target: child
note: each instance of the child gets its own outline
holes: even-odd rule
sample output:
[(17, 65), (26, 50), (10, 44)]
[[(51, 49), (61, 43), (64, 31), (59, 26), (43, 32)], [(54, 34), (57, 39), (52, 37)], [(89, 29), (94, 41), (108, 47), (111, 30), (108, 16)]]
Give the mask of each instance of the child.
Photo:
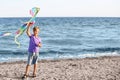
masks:
[(27, 23), (27, 31), (26, 32), (28, 36), (30, 39), (28, 51), (28, 59), (25, 73), (23, 77), (21, 78), (25, 78), (29, 76), (28, 75), (30, 67), (31, 64), (35, 64), (34, 65), (33, 77), (36, 77), (37, 63), (38, 58), (39, 54), (39, 46), (40, 48), (42, 44), (41, 43), (41, 39), (38, 37), (39, 29), (38, 27), (34, 27), (33, 30), (33, 34), (30, 33), (30, 26), (33, 24), (31, 23)]

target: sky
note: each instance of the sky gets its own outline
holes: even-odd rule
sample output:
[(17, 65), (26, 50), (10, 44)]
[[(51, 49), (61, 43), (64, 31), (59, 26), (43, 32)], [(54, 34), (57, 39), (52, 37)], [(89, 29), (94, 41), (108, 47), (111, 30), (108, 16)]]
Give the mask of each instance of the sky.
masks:
[(40, 7), (40, 11), (38, 15), (36, 16), (41, 17), (120, 17), (120, 0), (0, 0), (0, 17), (30, 17), (29, 12), (29, 10), (33, 7)]

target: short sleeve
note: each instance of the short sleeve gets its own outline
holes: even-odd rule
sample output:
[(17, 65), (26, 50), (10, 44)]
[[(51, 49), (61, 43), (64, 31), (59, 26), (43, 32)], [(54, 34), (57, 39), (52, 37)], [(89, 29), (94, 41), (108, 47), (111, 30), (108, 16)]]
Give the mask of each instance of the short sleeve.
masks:
[(32, 34), (32, 35), (28, 37), (30, 38), (34, 35)]

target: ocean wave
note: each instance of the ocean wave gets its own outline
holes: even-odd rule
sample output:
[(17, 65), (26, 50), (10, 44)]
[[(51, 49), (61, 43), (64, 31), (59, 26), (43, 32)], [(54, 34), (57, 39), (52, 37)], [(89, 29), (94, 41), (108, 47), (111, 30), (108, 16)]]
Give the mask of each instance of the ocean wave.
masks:
[(115, 51), (119, 52), (120, 50), (120, 48), (118, 47), (112, 48), (108, 47), (106, 48), (100, 48), (88, 49), (83, 49), (82, 51), (95, 52), (117, 52)]
[(89, 53), (83, 54), (82, 55), (78, 55), (77, 58), (83, 58), (90, 57), (94, 57), (107, 56), (119, 56), (120, 54), (119, 52), (104, 52), (102, 53), (91, 53), (93, 54)]
[[(90, 52), (95, 53), (100, 53), (113, 52), (120, 52), (120, 48), (118, 47), (111, 48), (109, 47), (107, 48), (100, 48), (86, 49), (82, 49), (74, 48), (76, 49), (71, 48), (73, 49), (69, 48), (64, 48), (56, 50), (51, 49), (47, 50), (44, 50), (40, 51), (40, 54), (45, 54), (43, 55), (50, 54), (54, 54), (52, 55), (57, 54), (69, 54), (82, 53), (80, 54), (84, 53), (82, 54), (87, 53), (92, 53)], [(0, 54), (5, 54), (5, 55), (9, 54), (10, 56), (10, 54), (19, 55), (23, 55), (29, 53), (27, 51), (23, 51), (21, 50), (17, 51), (7, 50), (0, 50)]]
[(86, 27), (84, 26), (89, 27), (97, 27), (101, 25), (91, 24), (82, 24), (83, 27)]
[[(4, 50), (0, 50), (0, 55), (27, 55), (29, 53), (26, 51), (16, 51)], [(54, 50), (48, 50), (46, 51), (42, 51), (38, 52), (42, 55), (53, 54), (63, 54), (65, 52)]]
[(52, 44), (57, 45), (82, 45), (82, 43), (77, 39), (72, 38), (70, 39), (64, 39), (60, 38), (62, 39), (50, 39), (46, 41), (48, 44), (51, 44), (54, 45)]
[(27, 54), (27, 52), (25, 51), (17, 51), (5, 50), (0, 50), (0, 54), (3, 55), (9, 55), (13, 54), (14, 55), (18, 55), (21, 54), (19, 55)]
[(109, 24), (114, 26), (115, 25), (119, 25), (120, 23), (111, 23)]
[(101, 53), (97, 52), (99, 53), (91, 53), (77, 54), (57, 54), (53, 56), (49, 55), (43, 56), (41, 54), (40, 58), (43, 59), (62, 59), (65, 58), (63, 59), (72, 58), (85, 58), (89, 57), (90, 58), (95, 57), (108, 56), (120, 56), (119, 52), (105, 52)]
[[(79, 52), (80, 53), (75, 52), (75, 51), (71, 53), (71, 52), (58, 51), (52, 50), (44, 51), (40, 52), (39, 60), (40, 59), (60, 59), (75, 58), (82, 58), (91, 57), (89, 58), (93, 57), (108, 56), (119, 56), (120, 55), (119, 50), (120, 49), (117, 49), (113, 50), (113, 52), (85, 52), (87, 53)], [(16, 61), (23, 60), (27, 60), (27, 52), (23, 51), (25, 52), (21, 51), (15, 51), (17, 52), (8, 51), (1, 51), (0, 49), (0, 54), (1, 60), (0, 58), (1, 62)], [(119, 51), (116, 51), (117, 50)]]

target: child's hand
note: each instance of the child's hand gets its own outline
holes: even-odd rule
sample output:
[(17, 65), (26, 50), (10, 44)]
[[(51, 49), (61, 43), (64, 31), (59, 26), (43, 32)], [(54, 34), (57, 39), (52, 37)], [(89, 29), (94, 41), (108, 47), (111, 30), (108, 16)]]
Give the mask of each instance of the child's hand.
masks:
[(33, 22), (28, 22), (26, 23), (28, 27), (32, 26), (33, 24)]
[(39, 42), (38, 47), (41, 47), (43, 45), (40, 43)]

